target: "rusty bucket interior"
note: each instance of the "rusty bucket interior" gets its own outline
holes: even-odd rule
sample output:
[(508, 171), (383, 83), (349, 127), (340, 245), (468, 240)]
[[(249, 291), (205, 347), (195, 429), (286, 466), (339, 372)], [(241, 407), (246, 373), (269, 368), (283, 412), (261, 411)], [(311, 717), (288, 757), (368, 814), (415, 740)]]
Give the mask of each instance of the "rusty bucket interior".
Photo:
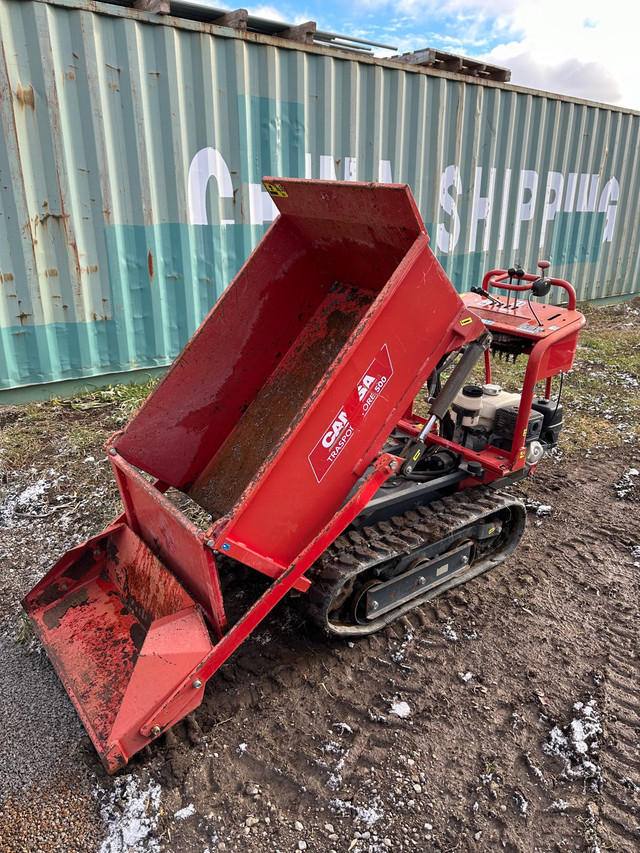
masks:
[[(169, 686), (183, 682), (211, 648), (211, 641), (199, 608), (184, 587), (132, 530), (122, 523), (68, 553), (28, 595), (23, 603), (107, 769), (112, 772), (125, 764), (129, 757), (149, 741), (139, 733), (151, 708), (162, 701)], [(201, 700), (202, 690), (193, 690), (189, 697), (193, 709)]]

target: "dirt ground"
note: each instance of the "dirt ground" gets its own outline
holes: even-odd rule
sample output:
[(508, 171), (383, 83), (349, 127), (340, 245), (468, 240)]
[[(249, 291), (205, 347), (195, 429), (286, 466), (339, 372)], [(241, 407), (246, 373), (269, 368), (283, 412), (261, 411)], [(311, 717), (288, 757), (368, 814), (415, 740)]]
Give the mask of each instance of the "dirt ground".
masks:
[[(290, 851), (373, 853), (404, 851), (543, 853), (574, 851), (632, 853), (640, 849), (640, 453), (637, 422), (640, 305), (636, 302), (590, 316), (591, 334), (613, 329), (636, 354), (633, 364), (583, 345), (574, 371), (573, 417), (564, 431), (562, 449), (540, 463), (534, 479), (514, 489), (528, 501), (528, 525), (522, 545), (505, 564), (424, 606), (373, 637), (347, 642), (328, 639), (304, 620), (304, 596), (286, 598), (208, 684), (203, 706), (111, 778), (104, 773), (60, 683), (20, 615), (19, 600), (65, 550), (101, 528), (117, 511), (117, 494), (100, 444), (114, 427), (113, 409), (104, 397), (1, 410), (3, 468), (0, 498), (0, 762), (0, 850), (9, 853), (192, 853)], [(263, 581), (250, 575), (228, 594), (240, 597), (255, 595)]]

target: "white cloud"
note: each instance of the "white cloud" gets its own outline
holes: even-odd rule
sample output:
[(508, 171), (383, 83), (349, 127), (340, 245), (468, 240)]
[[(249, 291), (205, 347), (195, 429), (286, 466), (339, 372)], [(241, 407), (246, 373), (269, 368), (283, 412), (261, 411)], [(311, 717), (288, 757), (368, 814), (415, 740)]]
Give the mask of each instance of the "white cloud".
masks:
[(413, 15), (417, 14), (424, 15), (425, 13), (440, 14), (444, 11), (449, 15), (458, 12), (471, 11), (475, 13), (483, 12), (489, 15), (494, 16), (503, 12), (509, 12), (518, 0), (448, 0), (443, 4), (442, 0), (355, 0), (355, 8), (372, 9), (379, 9), (383, 7), (392, 7), (399, 14)]
[(637, 85), (640, 74), (640, 61), (636, 43), (640, 24), (640, 4), (609, 0), (606, 4), (590, 0), (521, 0), (514, 7), (511, 17), (511, 28), (523, 34), (520, 39), (495, 47), (485, 57), (512, 69), (512, 82), (541, 89), (548, 89), (582, 98), (640, 108), (640, 96)]
[(261, 18), (266, 20), (291, 24), (296, 24), (305, 23), (311, 20), (315, 20), (314, 14), (294, 11), (287, 7), (280, 8), (272, 5), (260, 5), (247, 8), (250, 16)]
[(496, 48), (484, 57), (493, 63), (510, 69), (512, 84), (563, 94), (582, 99), (612, 104), (620, 103), (623, 95), (621, 84), (602, 63), (589, 61), (584, 62), (577, 58), (570, 58), (557, 62), (541, 60), (534, 50), (524, 48), (520, 43)]
[(262, 18), (268, 20), (280, 21), (287, 22), (287, 18), (286, 14), (276, 7), (271, 5), (262, 5), (258, 6), (247, 7), (250, 16)]
[[(405, 51), (430, 46), (468, 54), (511, 68), (513, 83), (640, 110), (640, 52), (637, 45), (637, 35), (640, 31), (640, 2), (628, 0), (480, 0), (387, 0), (356, 0), (358, 10), (376, 11), (380, 25), (386, 17), (390, 22), (407, 15), (412, 19), (404, 33), (394, 30)], [(439, 41), (431, 37), (434, 31), (440, 32)], [(420, 20), (425, 22), (424, 32), (420, 33)]]

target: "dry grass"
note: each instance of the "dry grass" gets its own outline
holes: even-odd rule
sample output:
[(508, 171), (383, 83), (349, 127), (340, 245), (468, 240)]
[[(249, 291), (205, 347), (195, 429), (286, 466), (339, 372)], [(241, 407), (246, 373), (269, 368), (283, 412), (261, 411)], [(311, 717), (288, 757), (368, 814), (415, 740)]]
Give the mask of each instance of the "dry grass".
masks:
[(77, 458), (82, 455), (102, 454), (102, 446), (110, 434), (126, 423), (156, 384), (155, 379), (141, 384), (119, 385), (97, 390), (91, 390), (70, 398), (58, 398), (0, 409), (0, 471), (4, 473), (38, 464), (44, 456), (51, 455)]

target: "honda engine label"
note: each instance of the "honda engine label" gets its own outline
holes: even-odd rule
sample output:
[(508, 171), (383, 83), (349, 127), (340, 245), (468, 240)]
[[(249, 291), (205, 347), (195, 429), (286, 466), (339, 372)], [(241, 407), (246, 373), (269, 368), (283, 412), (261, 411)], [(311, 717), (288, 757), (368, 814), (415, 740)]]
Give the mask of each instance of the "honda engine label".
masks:
[(317, 481), (321, 481), (346, 447), (358, 427), (367, 415), (392, 376), (393, 370), (387, 345), (385, 344), (363, 375), (341, 409), (336, 414), (311, 452), (308, 458)]

